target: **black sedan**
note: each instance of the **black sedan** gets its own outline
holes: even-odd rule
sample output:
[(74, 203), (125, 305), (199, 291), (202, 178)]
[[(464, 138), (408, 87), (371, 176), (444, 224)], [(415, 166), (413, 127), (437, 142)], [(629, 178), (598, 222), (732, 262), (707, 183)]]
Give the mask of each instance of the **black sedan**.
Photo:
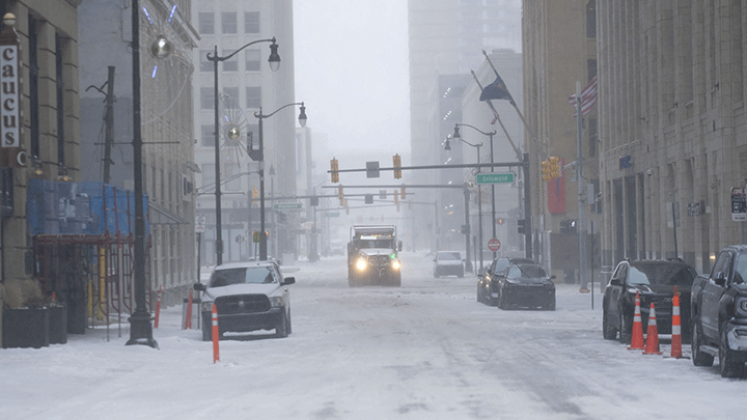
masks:
[(502, 309), (519, 308), (540, 308), (548, 310), (555, 310), (555, 286), (553, 280), (555, 276), (550, 276), (541, 265), (524, 260), (512, 261), (504, 270), (503, 274), (495, 276), (493, 280), (493, 292), (497, 294), (496, 299), (498, 307)]
[[(477, 302), (483, 303), (492, 306), (496, 306), (496, 300), (493, 293), (493, 279), (503, 274), (504, 271), (510, 262), (509, 258), (503, 257), (498, 257), (491, 262), (490, 266), (486, 267), (484, 271), (480, 273), (477, 278), (477, 291), (476, 298)], [(495, 297), (498, 297), (496, 292)]]
[(661, 334), (671, 334), (674, 287), (676, 286), (679, 292), (682, 342), (689, 342), (690, 322), (690, 302), (691, 286), (696, 276), (695, 269), (678, 259), (675, 260), (653, 260), (623, 261), (618, 264), (605, 290), (603, 300), (603, 337), (610, 340), (618, 338), (621, 343), (630, 344), (634, 318), (636, 292), (639, 292), (640, 300), (641, 320), (643, 331), (647, 331), (651, 303), (654, 303), (657, 323), (657, 331)]

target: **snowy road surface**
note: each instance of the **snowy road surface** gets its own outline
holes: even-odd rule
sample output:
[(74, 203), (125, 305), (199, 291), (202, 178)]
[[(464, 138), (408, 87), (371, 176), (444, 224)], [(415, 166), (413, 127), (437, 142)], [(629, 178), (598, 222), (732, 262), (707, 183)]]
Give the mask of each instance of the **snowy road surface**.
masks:
[[(430, 256), (405, 253), (401, 288), (348, 288), (344, 257), (326, 258), (312, 265), (297, 262), (296, 283), (291, 287), (293, 334), (285, 339), (271, 338), (271, 332), (220, 341), (220, 362), (212, 364), (212, 343), (201, 341), (200, 330), (181, 330), (181, 306), (164, 309), (154, 336), (161, 348), (123, 345), (129, 337), (128, 323), (120, 339), (114, 324), (107, 343), (105, 329), (88, 330), (85, 335), (70, 335), (67, 344), (38, 349), (0, 349), (0, 419), (437, 419), (745, 419), (743, 404), (747, 391), (747, 381), (722, 379), (714, 368), (695, 368), (689, 360), (647, 355), (601, 337), (601, 295), (597, 287), (595, 310), (591, 310), (590, 295), (578, 293), (578, 286), (558, 284), (556, 311), (506, 311), (476, 303), (474, 277), (433, 279)], [(661, 343), (665, 357), (670, 346)], [(689, 357), (689, 345), (682, 350)]]

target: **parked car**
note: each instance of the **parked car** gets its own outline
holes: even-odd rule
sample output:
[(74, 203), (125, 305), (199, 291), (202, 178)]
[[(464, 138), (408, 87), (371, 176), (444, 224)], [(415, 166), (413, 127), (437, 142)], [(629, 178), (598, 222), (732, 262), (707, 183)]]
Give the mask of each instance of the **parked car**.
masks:
[(698, 366), (713, 366), (714, 356), (718, 356), (720, 374), (724, 377), (742, 377), (747, 359), (747, 282), (747, 246), (743, 245), (727, 246), (720, 251), (709, 276), (698, 276), (694, 281), (691, 295), (692, 330), (691, 348), (693, 365)]
[(438, 251), (434, 259), (434, 277), (438, 278), (442, 276), (454, 275), (460, 278), (464, 278), (464, 261), (459, 251)]
[(253, 262), (230, 263), (216, 266), (207, 284), (195, 283), (194, 289), (203, 292), (201, 299), (201, 313), (203, 340), (208, 341), (212, 339), (212, 308), (214, 304), (217, 309), (219, 333), (222, 337), (225, 332), (249, 332), (263, 330), (274, 330), (277, 337), (283, 338), (292, 332), (290, 296), (286, 286), (296, 283), (294, 277), (283, 277), (277, 261), (251, 261)]
[(554, 275), (550, 276), (542, 266), (528, 259), (511, 259), (501, 274), (494, 275), (491, 282), (491, 296), (495, 301), (497, 306), (502, 309), (519, 308), (540, 308), (548, 310), (555, 310), (556, 305)]
[(632, 332), (636, 293), (640, 294), (640, 303), (641, 319), (643, 331), (647, 331), (651, 302), (655, 305), (657, 329), (660, 334), (671, 334), (672, 318), (672, 305), (675, 285), (680, 293), (680, 309), (682, 341), (689, 343), (690, 307), (690, 296), (692, 283), (697, 275), (693, 267), (676, 258), (676, 260), (651, 260), (621, 261), (615, 269), (604, 292), (602, 329), (604, 338), (611, 340), (618, 338), (621, 343), (630, 343)]
[(520, 262), (533, 263), (532, 259), (519, 258), (497, 257), (486, 268), (483, 272), (478, 275), (477, 284), (477, 301), (492, 306), (497, 306), (498, 290), (498, 278), (504, 275), (505, 268), (512, 262)]

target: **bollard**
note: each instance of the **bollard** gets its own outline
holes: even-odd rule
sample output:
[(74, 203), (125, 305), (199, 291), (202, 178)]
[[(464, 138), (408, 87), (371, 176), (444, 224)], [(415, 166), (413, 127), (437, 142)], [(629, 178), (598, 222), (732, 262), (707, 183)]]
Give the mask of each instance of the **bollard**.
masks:
[(212, 331), (213, 351), (213, 355), (214, 363), (219, 361), (219, 339), (218, 318), (217, 309), (214, 304), (212, 307)]
[(155, 312), (154, 328), (158, 328), (159, 322), (160, 309), (161, 301), (162, 287), (159, 287), (159, 291), (158, 291), (156, 307)]
[(193, 289), (191, 288), (189, 289), (188, 300), (188, 305), (186, 311), (186, 317), (185, 322), (184, 329), (191, 329), (192, 327), (191, 317), (192, 317), (193, 294)]

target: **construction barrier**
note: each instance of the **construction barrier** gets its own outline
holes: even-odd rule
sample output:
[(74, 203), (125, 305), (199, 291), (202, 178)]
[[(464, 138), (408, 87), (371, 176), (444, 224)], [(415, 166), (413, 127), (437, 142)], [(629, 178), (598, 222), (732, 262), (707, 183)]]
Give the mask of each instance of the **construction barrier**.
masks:
[(680, 304), (679, 297), (680, 293), (675, 285), (674, 290), (672, 314), (672, 323), (671, 356), (673, 358), (683, 358), (682, 352), (681, 329)]
[(193, 294), (193, 290), (191, 287), (189, 290), (188, 299), (188, 303), (186, 311), (186, 317), (184, 327), (184, 329), (191, 329), (192, 327), (192, 316)]
[(159, 323), (160, 309), (162, 291), (162, 287), (159, 287), (159, 289), (157, 297), (157, 301), (155, 311), (155, 313), (154, 328), (158, 328)]
[(659, 349), (658, 330), (656, 322), (656, 319), (654, 303), (652, 302), (650, 305), (650, 311), (647, 334), (646, 339), (646, 347), (643, 353), (648, 355), (653, 354), (662, 354)]
[(219, 361), (219, 333), (217, 308), (214, 304), (212, 307), (212, 330), (213, 352), (213, 359), (214, 363)]
[[(634, 316), (633, 326), (631, 340), (631, 346), (628, 347), (629, 350), (644, 350), (644, 342), (642, 328), (642, 324), (640, 306), (640, 294), (637, 290), (636, 294)], [(620, 334), (623, 334), (622, 329)]]

